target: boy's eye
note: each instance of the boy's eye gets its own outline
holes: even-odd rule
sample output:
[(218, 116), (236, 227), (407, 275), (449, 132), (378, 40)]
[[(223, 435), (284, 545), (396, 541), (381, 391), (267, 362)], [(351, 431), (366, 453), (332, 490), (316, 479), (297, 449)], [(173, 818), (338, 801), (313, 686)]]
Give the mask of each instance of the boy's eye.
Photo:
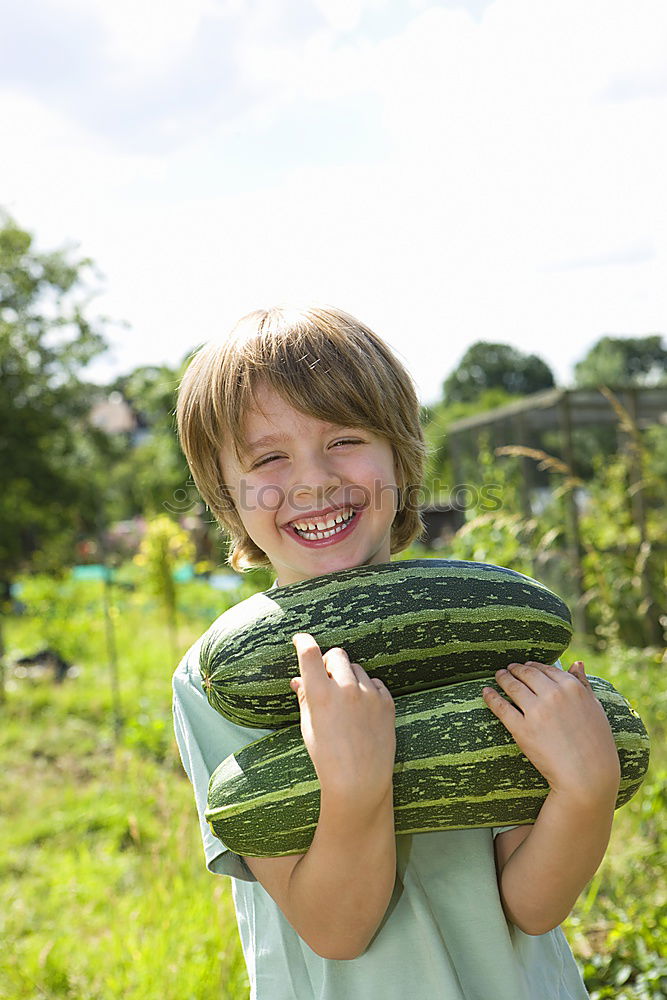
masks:
[[(282, 456), (276, 455), (272, 455), (258, 461), (252, 468), (257, 468), (275, 460), (280, 458)], [(335, 442), (334, 443), (333, 447), (343, 444), (361, 444), (362, 442), (356, 439), (342, 439)]]
[(334, 443), (335, 445), (340, 444), (356, 444), (363, 443), (355, 439), (343, 439)]

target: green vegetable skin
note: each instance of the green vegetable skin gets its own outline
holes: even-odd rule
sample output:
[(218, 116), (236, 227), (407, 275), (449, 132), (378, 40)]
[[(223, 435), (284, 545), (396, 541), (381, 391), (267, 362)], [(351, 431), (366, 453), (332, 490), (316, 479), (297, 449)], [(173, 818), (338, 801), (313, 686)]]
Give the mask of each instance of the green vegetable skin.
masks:
[(257, 594), (235, 606), (212, 625), (201, 642), (200, 663), (202, 681), (211, 705), (229, 720), (248, 727), (276, 729), (299, 722), (298, 702), (288, 683), (299, 669), (291, 636), (300, 631), (312, 633), (323, 651), (339, 645), (372, 676), (381, 678), (394, 696), (449, 685), (470, 679), (493, 677), (495, 670), (512, 662), (538, 661), (553, 664), (566, 649), (572, 635), (571, 616), (565, 603), (543, 585), (517, 572), (484, 563), (437, 559), (416, 559), (345, 570)]
[[(548, 791), (547, 783), (519, 749), (500, 721), (488, 710), (481, 697), (481, 682), (470, 680), (446, 687), (404, 695), (396, 699), (396, 761), (394, 771), (394, 804), (397, 834), (533, 823)], [(233, 852), (250, 856), (280, 856), (307, 851), (319, 816), (319, 783), (297, 724), (264, 737), (225, 759), (211, 776), (206, 817), (212, 830)], [(608, 681), (592, 676), (589, 680), (609, 719), (619, 753), (622, 777), (617, 807), (628, 801), (641, 785), (649, 762), (649, 739), (641, 719)]]

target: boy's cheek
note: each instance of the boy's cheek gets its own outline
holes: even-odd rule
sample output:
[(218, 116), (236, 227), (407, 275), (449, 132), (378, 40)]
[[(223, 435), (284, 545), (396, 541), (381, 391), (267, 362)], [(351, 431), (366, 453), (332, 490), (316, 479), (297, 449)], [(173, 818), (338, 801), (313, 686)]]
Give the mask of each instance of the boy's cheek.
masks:
[(256, 491), (256, 496), (254, 502), (253, 510), (260, 510), (266, 512), (274, 513), (279, 510), (284, 503), (285, 499), (284, 491), (280, 487), (270, 486), (266, 486), (261, 489)]

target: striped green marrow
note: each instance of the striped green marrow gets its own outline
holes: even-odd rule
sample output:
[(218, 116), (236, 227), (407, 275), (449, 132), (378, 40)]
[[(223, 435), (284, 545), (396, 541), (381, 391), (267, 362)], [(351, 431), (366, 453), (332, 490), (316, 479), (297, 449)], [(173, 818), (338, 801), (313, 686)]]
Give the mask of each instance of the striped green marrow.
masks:
[[(396, 754), (393, 783), (396, 832), (400, 834), (533, 823), (548, 791), (547, 783), (519, 749), (510, 734), (483, 702), (479, 681), (466, 681), (441, 689), (408, 694), (396, 699)], [(206, 817), (214, 834), (232, 851), (243, 855), (272, 857), (305, 852), (312, 839), (319, 815), (319, 783), (298, 726), (292, 726), (267, 735), (226, 758), (211, 776)], [(594, 677), (588, 678), (610, 721), (620, 759), (622, 777), (617, 807), (627, 802), (638, 789), (647, 771), (650, 741), (640, 718), (608, 681)]]
[(415, 559), (339, 571), (254, 595), (221, 616), (204, 635), (200, 649), (200, 669), (204, 688), (211, 706), (231, 721), (247, 727), (276, 729), (299, 721), (298, 700), (288, 684), (299, 668), (291, 636), (302, 630), (312, 634), (324, 652), (335, 645), (344, 648), (352, 662), (359, 662), (370, 675), (381, 678), (394, 696), (487, 676), (511, 662), (555, 662), (568, 646), (572, 633), (571, 616), (565, 603), (542, 584), (515, 571), (484, 563), (439, 559)]

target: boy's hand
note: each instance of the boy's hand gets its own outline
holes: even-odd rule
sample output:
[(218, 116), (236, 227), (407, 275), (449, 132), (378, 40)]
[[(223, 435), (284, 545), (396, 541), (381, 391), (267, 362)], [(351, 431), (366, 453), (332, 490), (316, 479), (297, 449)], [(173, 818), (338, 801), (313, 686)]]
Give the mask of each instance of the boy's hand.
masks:
[(603, 708), (593, 692), (580, 660), (575, 662), (568, 671), (532, 661), (525, 664), (511, 663), (507, 669), (496, 672), (496, 682), (515, 704), (510, 704), (497, 692), (490, 688), (483, 688), (483, 700), (510, 732), (522, 751), (544, 777), (554, 792), (586, 805), (616, 798), (620, 780), (620, 764), (611, 729)]
[(395, 753), (395, 709), (392, 696), (380, 679), (371, 679), (359, 664), (351, 663), (345, 651), (335, 647), (323, 655), (314, 638), (305, 632), (293, 635), (299, 663), (300, 676), (292, 678), (291, 686), (298, 696), (303, 738), (312, 760), (324, 794), (343, 805), (354, 805), (354, 809), (372, 812), (392, 793), (392, 777)]

